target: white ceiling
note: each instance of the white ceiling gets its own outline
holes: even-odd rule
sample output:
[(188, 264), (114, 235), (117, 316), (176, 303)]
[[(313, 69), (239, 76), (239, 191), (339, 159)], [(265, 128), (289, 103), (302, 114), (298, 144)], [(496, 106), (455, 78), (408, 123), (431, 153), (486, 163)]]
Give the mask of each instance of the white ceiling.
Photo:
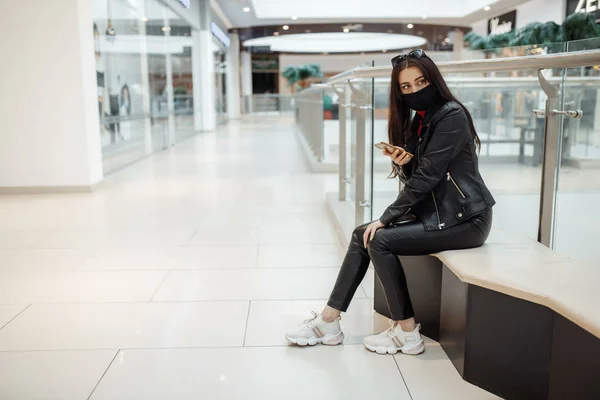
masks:
[[(240, 28), (265, 25), (339, 23), (399, 23), (434, 24), (454, 26), (469, 26), (477, 22), (513, 9), (531, 0), (293, 0), (212, 0), (213, 8), (218, 8), (231, 22), (231, 27)], [(491, 11), (483, 10), (486, 5), (490, 5)], [(242, 11), (245, 6), (250, 8), (249, 12)], [(427, 14), (427, 20), (422, 20), (423, 14)], [(292, 20), (291, 16), (297, 16), (298, 20)]]
[(270, 19), (289, 18), (293, 16), (304, 19), (317, 17), (324, 18), (419, 18), (425, 16), (429, 18), (461, 18), (489, 5), (493, 5), (497, 0), (428, 0), (422, 1), (406, 0), (303, 0), (251, 0), (258, 19)]
[(256, 46), (269, 46), (271, 51), (289, 53), (343, 53), (364, 52), (412, 48), (420, 46), (427, 42), (424, 38), (416, 36), (394, 34), (378, 33), (313, 33), (311, 34), (297, 34), (277, 36), (271, 36), (262, 38), (247, 40), (242, 44), (247, 47)]

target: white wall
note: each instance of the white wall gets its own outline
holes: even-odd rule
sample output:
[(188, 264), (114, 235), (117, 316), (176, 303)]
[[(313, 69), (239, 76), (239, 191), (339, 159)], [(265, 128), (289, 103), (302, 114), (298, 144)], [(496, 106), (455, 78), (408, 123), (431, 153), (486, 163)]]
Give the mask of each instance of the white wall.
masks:
[[(516, 7), (517, 13), (516, 29), (520, 29), (530, 23), (535, 22), (547, 22), (552, 21), (560, 24), (565, 20), (566, 4), (566, 0), (529, 0)], [(481, 35), (487, 36), (487, 20), (503, 14), (508, 11), (497, 13), (491, 12), (485, 19), (472, 24), (472, 30)]]
[[(8, 7), (3, 7), (3, 21), (0, 25), (0, 54), (3, 54), (0, 78), (0, 120), (2, 124), (0, 136), (0, 187), (89, 187), (102, 179), (102, 167), (92, 25), (91, 1), (87, 0), (64, 0), (57, 2), (35, 0), (28, 2), (14, 2)], [(23, 21), (27, 21), (27, 29), (23, 29)], [(17, 41), (14, 32), (19, 32)], [(52, 25), (51, 21), (62, 21)]]

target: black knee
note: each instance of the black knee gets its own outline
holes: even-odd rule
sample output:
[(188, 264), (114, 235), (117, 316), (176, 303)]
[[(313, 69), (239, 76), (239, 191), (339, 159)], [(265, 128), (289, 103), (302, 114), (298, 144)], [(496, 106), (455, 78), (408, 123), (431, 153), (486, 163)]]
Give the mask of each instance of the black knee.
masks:
[(371, 257), (372, 260), (373, 258), (373, 253), (381, 254), (382, 253), (388, 253), (389, 251), (386, 240), (380, 235), (376, 234), (373, 239), (369, 241), (367, 248), (368, 252)]

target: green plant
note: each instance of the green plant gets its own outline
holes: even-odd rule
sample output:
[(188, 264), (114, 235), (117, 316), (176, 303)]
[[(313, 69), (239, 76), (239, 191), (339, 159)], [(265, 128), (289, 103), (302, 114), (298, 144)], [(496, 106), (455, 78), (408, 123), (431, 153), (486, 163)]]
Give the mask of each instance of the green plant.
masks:
[(564, 41), (570, 41), (581, 40), (600, 36), (600, 27), (596, 24), (596, 20), (593, 14), (580, 13), (576, 13), (567, 17), (561, 26), (561, 36)]
[(549, 46), (554, 43), (587, 39), (600, 36), (600, 26), (596, 24), (595, 18), (592, 14), (580, 13), (575, 13), (566, 18), (562, 25), (551, 22), (542, 23), (538, 22), (531, 23), (513, 33), (490, 36), (482, 36), (474, 32), (470, 32), (464, 36), (465, 43), (471, 50), (481, 50), (487, 53), (496, 49), (511, 46), (530, 46), (539, 45), (545, 47), (545, 51), (549, 53), (556, 50)]
[(322, 77), (323, 75), (319, 65), (315, 64), (306, 64), (299, 66), (289, 66), (283, 71), (282, 76), (288, 81), (288, 85), (293, 88), (296, 84), (303, 86), (308, 79), (314, 77)]
[(509, 42), (510, 46), (546, 45), (562, 41), (561, 26), (553, 22), (541, 23), (535, 21), (516, 31), (514, 38)]
[(503, 34), (488, 36), (482, 36), (474, 32), (470, 32), (465, 35), (464, 40), (471, 50), (479, 50), (487, 52), (485, 53), (496, 52), (503, 47), (507, 47), (513, 38), (513, 33), (507, 33)]

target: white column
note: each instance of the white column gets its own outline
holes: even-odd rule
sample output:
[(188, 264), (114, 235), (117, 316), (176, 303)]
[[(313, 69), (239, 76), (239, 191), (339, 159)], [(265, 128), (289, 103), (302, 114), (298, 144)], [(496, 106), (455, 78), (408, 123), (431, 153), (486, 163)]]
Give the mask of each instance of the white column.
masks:
[(462, 31), (459, 30), (449, 31), (448, 36), (451, 44), (453, 44), (453, 48), (452, 61), (459, 61), (462, 59), (462, 55), (464, 47), (464, 35)]
[[(250, 105), (251, 97), (253, 92), (252, 81), (252, 66), (251, 53), (247, 51), (243, 51), (241, 54), (241, 69), (242, 91), (242, 98), (248, 97), (248, 102), (244, 102), (244, 104)], [(247, 113), (251, 110), (245, 108), (243, 112)]]
[(201, 63), (200, 36), (200, 31), (193, 29), (191, 34), (192, 40), (192, 68), (193, 90), (194, 118), (194, 129), (198, 132), (204, 130), (203, 119), (202, 100), (201, 73)]
[[(3, 128), (0, 137), (0, 191), (20, 191), (89, 190), (103, 178), (97, 89), (91, 4), (90, 0), (64, 0), (59, 2), (39, 1), (33, 6), (27, 2), (13, 2), (8, 6), (3, 7), (2, 23), (0, 27), (0, 52), (2, 56), (2, 73), (0, 77), (0, 120)], [(59, 29), (48, 28), (48, 21), (61, 21)], [(23, 21), (27, 21), (27, 32), (15, 36), (15, 32), (23, 32)]]
[(210, 16), (212, 12), (210, 6), (210, 0), (198, 0), (198, 11), (200, 15), (200, 30), (192, 32), (193, 45), (192, 43), (194, 99), (195, 125), (196, 130), (203, 131), (212, 131), (216, 129), (216, 115), (215, 78), (212, 34), (210, 30)]
[(230, 34), (231, 44), (227, 54), (227, 86), (226, 84), (227, 97), (228, 115), (229, 119), (238, 119), (240, 116), (240, 103), (241, 99), (240, 92), (240, 62), (239, 53), (240, 55), (239, 46), (240, 46), (239, 37), (237, 33)]

